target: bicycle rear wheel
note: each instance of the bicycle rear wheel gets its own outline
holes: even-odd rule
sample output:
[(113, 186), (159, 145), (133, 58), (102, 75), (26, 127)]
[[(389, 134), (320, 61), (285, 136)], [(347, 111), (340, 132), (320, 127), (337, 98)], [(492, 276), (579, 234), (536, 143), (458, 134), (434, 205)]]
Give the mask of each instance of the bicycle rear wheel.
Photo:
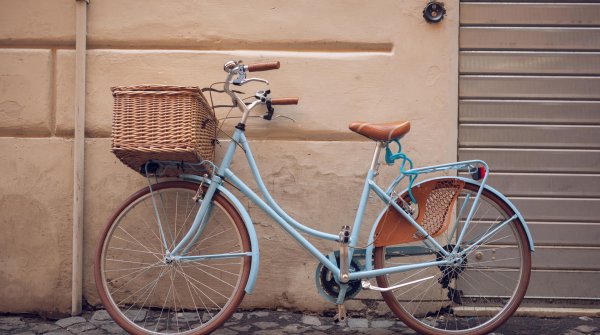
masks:
[[(167, 260), (165, 250), (172, 250), (189, 229), (201, 204), (193, 200), (199, 185), (189, 182), (176, 181), (155, 184), (152, 193), (147, 187), (132, 195), (111, 217), (98, 244), (95, 261), (95, 280), (100, 297), (109, 314), (123, 329), (133, 334), (160, 334), (169, 333), (192, 334), (206, 334), (217, 328), (229, 318), (242, 300), (250, 269), (250, 256), (240, 256), (229, 258), (213, 258), (197, 260)], [(192, 256), (205, 256), (249, 252), (250, 244), (248, 233), (241, 217), (232, 205), (221, 195), (215, 193), (210, 214), (202, 234), (185, 255)], [(159, 221), (157, 217), (153, 203), (156, 203)]]
[[(420, 279), (431, 278), (394, 291), (382, 293), (384, 300), (396, 316), (416, 331), (425, 334), (486, 334), (494, 330), (507, 320), (515, 311), (524, 297), (529, 282), (531, 267), (531, 254), (522, 224), (518, 218), (514, 218), (491, 236), (473, 247), (467, 254), (454, 265), (436, 266), (376, 277), (379, 287), (387, 287)], [(466, 250), (470, 247), (486, 233), (499, 228), (499, 224), (513, 217), (514, 213), (508, 204), (491, 192), (484, 190), (461, 244), (458, 250)], [(374, 256), (375, 268), (380, 268), (424, 262), (430, 262), (443, 259), (442, 254), (422, 243), (415, 243), (375, 248)], [(468, 214), (468, 208), (460, 214), (460, 220), (451, 220), (459, 223), (459, 228), (454, 231), (452, 225), (446, 234), (435, 239), (449, 251), (455, 248), (456, 239)], [(480, 185), (467, 182), (459, 197), (456, 207), (458, 214), (463, 203), (472, 203)]]

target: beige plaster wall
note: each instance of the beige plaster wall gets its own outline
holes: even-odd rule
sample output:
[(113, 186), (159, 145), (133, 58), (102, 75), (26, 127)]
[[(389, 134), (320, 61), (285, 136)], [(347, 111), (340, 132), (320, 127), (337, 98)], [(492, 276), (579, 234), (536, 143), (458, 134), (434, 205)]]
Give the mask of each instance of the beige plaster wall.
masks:
[(3, 176), (0, 185), (0, 312), (39, 312), (43, 314), (61, 314), (71, 309), (71, 254), (72, 170), (72, 143), (71, 139), (55, 138), (20, 138), (2, 137), (0, 141), (0, 148), (3, 158), (0, 162), (0, 170)]
[[(403, 143), (420, 166), (456, 159), (458, 1), (445, 1), (449, 16), (439, 25), (427, 25), (420, 15), (425, 1), (285, 1), (264, 0), (248, 2), (226, 1), (92, 0), (88, 10), (88, 33), (86, 115), (84, 298), (93, 305), (99, 303), (93, 282), (93, 255), (96, 239), (111, 211), (133, 191), (144, 185), (145, 180), (124, 166), (109, 152), (112, 99), (109, 86), (149, 83), (207, 86), (224, 78), (223, 63), (230, 59), (242, 59), (247, 63), (280, 59), (282, 69), (258, 75), (270, 80), (274, 96), (300, 96), (301, 105), (278, 108), (279, 113), (293, 118), (295, 122), (281, 118), (270, 122), (251, 120), (247, 130), (265, 179), (276, 199), (300, 221), (335, 234), (342, 224), (351, 224), (365, 173), (371, 159), (373, 143), (346, 130), (349, 122), (356, 120), (373, 121), (410, 120), (413, 128)], [(0, 188), (0, 282), (12, 285), (0, 288), (0, 312), (36, 311), (66, 313), (70, 310), (71, 261), (72, 143), (74, 116), (74, 1), (60, 0), (49, 2), (0, 0), (0, 150), (5, 181)], [(260, 237), (262, 265), (276, 265), (281, 271), (261, 271), (255, 293), (244, 300), (245, 307), (289, 307), (316, 310), (332, 308), (315, 293), (313, 273), (317, 263), (259, 210), (249, 207)], [(380, 180), (389, 180), (398, 167), (384, 169)], [(337, 247), (331, 243), (319, 244), (325, 253)], [(247, 168), (237, 163), (241, 176), (249, 177)], [(230, 130), (236, 120), (229, 121), (224, 129)]]

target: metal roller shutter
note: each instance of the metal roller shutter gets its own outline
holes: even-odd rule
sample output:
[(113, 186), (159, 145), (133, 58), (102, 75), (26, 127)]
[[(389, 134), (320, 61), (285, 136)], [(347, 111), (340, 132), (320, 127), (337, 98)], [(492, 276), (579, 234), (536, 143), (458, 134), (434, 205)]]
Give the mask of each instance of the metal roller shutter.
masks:
[(493, 173), (489, 183), (510, 197), (523, 213), (530, 226), (537, 248), (534, 254), (534, 272), (527, 296), (529, 302), (538, 305), (553, 304), (583, 306), (600, 303), (600, 190), (600, 1), (563, 1), (559, 3), (536, 1), (519, 2), (461, 1), (460, 10), (459, 107), (459, 160), (482, 158), (489, 163)]

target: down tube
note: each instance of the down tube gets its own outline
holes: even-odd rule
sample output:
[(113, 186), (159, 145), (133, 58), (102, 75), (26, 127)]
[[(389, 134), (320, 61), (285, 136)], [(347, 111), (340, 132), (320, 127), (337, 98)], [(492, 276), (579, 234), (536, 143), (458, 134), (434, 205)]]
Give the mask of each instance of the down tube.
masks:
[(266, 203), (279, 217), (284, 219), (287, 223), (296, 229), (319, 238), (334, 241), (339, 241), (339, 237), (340, 236), (316, 230), (301, 224), (288, 215), (277, 203), (272, 197), (266, 187), (260, 175), (259, 170), (253, 157), (252, 152), (243, 132), (240, 132), (240, 143), (244, 149), (248, 163), (255, 181)]
[(285, 220), (280, 216), (270, 207), (230, 170), (226, 168), (224, 175), (229, 181), (233, 185), (237, 188), (255, 204), (272, 218), (287, 232), (326, 267), (331, 270), (335, 277), (339, 279), (340, 269), (334, 264), (314, 246), (308, 241)]

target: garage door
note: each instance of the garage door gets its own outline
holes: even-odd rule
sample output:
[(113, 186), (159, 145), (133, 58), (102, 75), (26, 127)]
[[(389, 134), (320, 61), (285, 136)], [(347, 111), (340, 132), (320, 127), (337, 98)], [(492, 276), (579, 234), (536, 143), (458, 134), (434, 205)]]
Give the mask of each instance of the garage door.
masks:
[(561, 306), (598, 304), (600, 298), (600, 1), (550, 3), (538, 1), (520, 2), (462, 1), (460, 7), (459, 126), (459, 160), (481, 158), (489, 163), (493, 173), (489, 183), (510, 197), (521, 210), (529, 224), (537, 247), (534, 256), (534, 271), (528, 294), (529, 302), (539, 305), (558, 302)]

